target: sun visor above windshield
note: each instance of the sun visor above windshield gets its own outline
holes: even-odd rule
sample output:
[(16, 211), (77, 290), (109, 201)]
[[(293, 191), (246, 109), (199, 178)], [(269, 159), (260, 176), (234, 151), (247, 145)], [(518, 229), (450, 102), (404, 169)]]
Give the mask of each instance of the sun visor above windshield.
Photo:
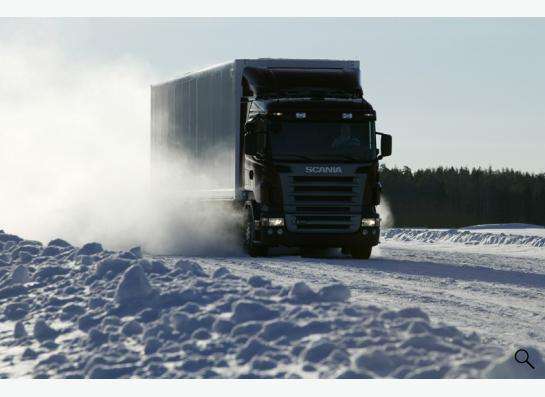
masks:
[(358, 98), (362, 96), (359, 69), (326, 69), (268, 68), (246, 67), (243, 72), (244, 82), (244, 95), (266, 98), (271, 97), (306, 97), (339, 98)]

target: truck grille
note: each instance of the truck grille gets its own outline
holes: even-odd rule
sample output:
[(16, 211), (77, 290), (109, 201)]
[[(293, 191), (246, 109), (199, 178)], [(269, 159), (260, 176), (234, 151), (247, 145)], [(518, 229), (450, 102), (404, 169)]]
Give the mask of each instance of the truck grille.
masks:
[(350, 175), (326, 175), (317, 176), (291, 174), (287, 173), (283, 175), (284, 208), (288, 230), (293, 232), (310, 233), (351, 233), (357, 231), (361, 221), (362, 189), (365, 176), (356, 174)]
[(326, 212), (331, 213), (346, 213), (350, 212), (350, 207), (321, 207), (317, 206), (309, 207), (297, 206), (296, 208), (296, 212), (313, 212), (322, 213)]
[(295, 203), (303, 203), (307, 205), (315, 203), (322, 204), (326, 202), (332, 205), (338, 203), (345, 204), (354, 202), (356, 198), (354, 190), (357, 185), (353, 177), (341, 176), (293, 176), (291, 183), (291, 190)]

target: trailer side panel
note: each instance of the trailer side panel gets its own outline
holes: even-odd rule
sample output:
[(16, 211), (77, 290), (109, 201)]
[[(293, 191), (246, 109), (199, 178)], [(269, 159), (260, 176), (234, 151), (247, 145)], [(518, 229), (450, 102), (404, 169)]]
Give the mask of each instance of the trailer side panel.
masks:
[(193, 189), (218, 190), (230, 191), (233, 196), (235, 189), (235, 165), (237, 138), (239, 129), (236, 123), (238, 110), (237, 105), (240, 101), (235, 98), (235, 82), (234, 63), (229, 63), (212, 68), (152, 87), (151, 102), (151, 154), (153, 178), (164, 179), (179, 171), (196, 173), (203, 185), (188, 187)]

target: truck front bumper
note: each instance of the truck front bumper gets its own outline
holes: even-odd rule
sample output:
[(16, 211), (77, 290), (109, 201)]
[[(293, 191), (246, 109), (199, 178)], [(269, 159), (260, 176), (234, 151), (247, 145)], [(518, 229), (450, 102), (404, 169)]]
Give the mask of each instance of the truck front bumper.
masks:
[(379, 244), (380, 229), (378, 227), (362, 228), (357, 232), (348, 234), (340, 233), (321, 234), (313, 233), (296, 233), (287, 231), (285, 228), (274, 228), (262, 228), (259, 232), (262, 244), (268, 246), (305, 247), (341, 247), (365, 244), (370, 244), (373, 246)]

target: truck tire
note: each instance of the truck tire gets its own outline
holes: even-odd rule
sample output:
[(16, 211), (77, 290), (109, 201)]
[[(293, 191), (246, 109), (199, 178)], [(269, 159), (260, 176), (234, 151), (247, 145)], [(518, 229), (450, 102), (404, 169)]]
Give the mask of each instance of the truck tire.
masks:
[(250, 211), (247, 211), (244, 222), (243, 229), (243, 246), (246, 253), (252, 257), (266, 256), (267, 252), (267, 247), (256, 244), (255, 237), (255, 226), (253, 217)]
[(362, 245), (352, 246), (350, 249), (350, 253), (353, 258), (366, 260), (370, 258), (372, 250), (372, 245), (368, 244), (360, 244)]

